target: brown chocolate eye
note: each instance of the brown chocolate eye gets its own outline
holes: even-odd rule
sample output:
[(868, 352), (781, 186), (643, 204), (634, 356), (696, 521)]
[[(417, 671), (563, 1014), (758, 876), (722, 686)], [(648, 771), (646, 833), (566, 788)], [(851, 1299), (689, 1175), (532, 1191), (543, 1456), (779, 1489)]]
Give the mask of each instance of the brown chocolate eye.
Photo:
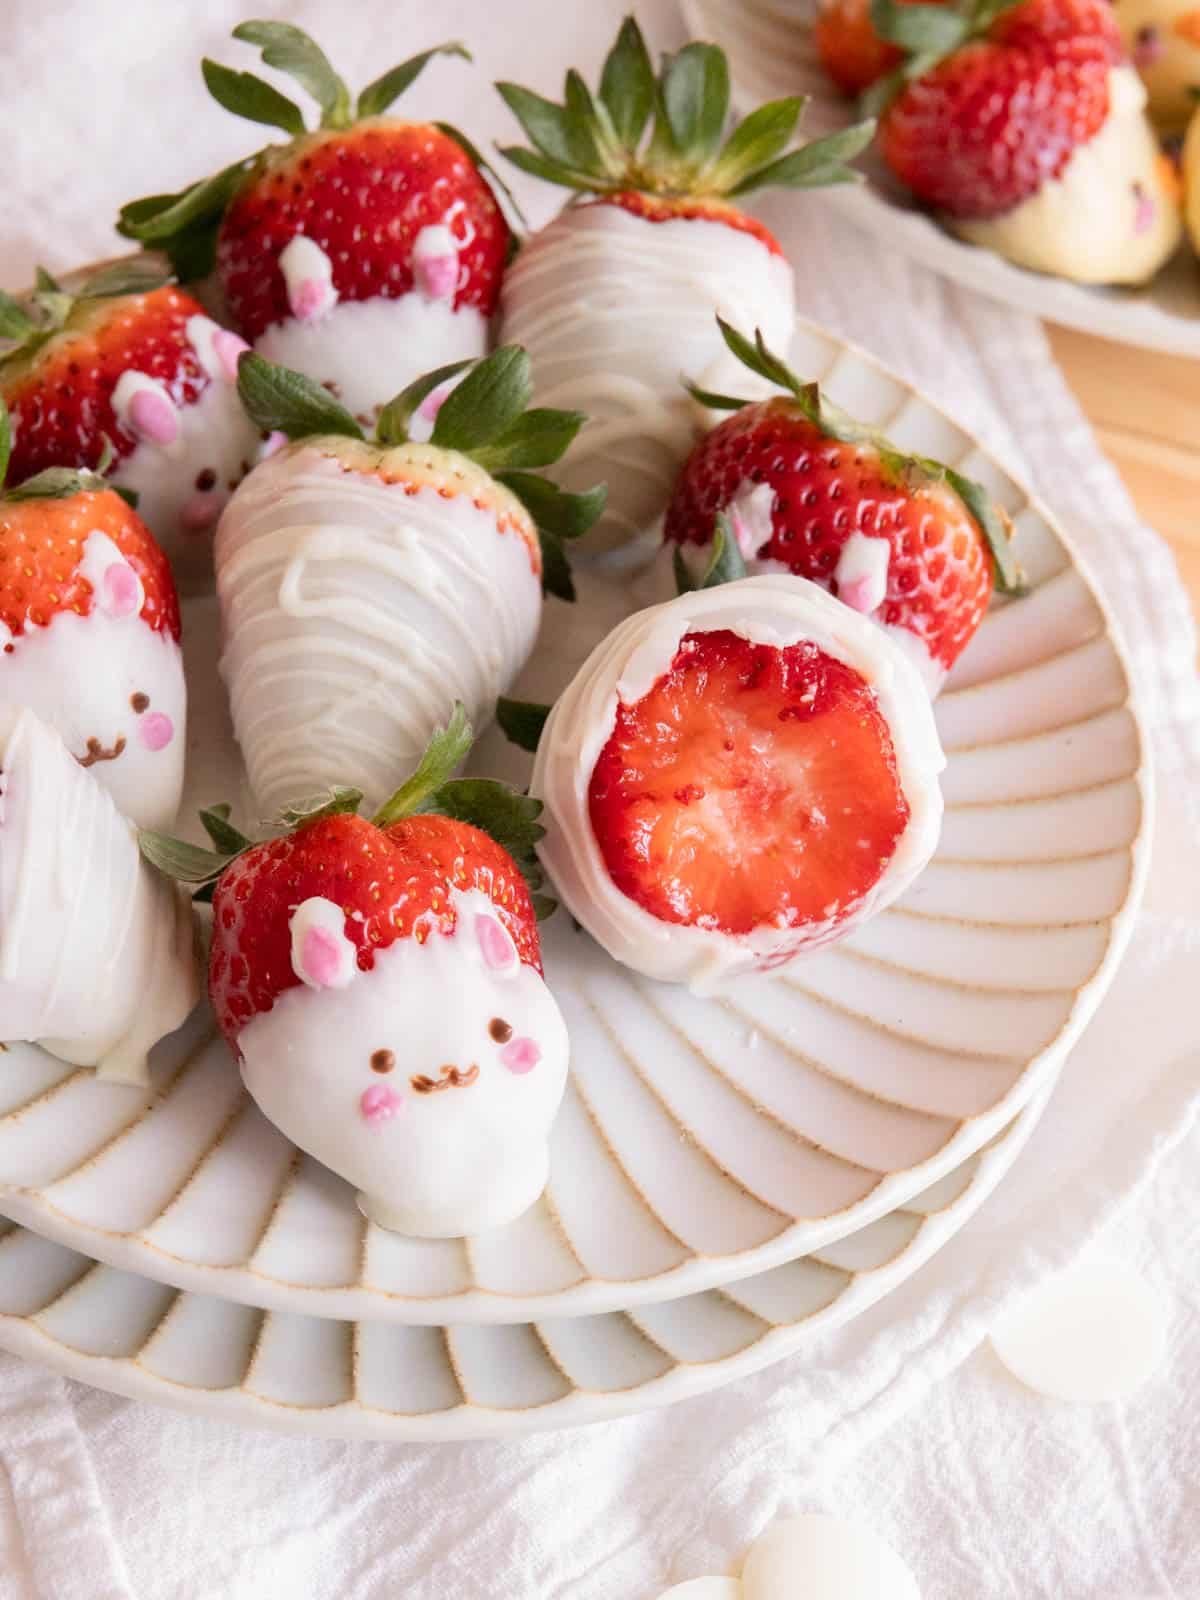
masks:
[(370, 1066), (373, 1071), (380, 1074), (390, 1073), (395, 1067), (395, 1055), (390, 1049), (377, 1049), (370, 1058)]
[(211, 468), (204, 468), (197, 476), (195, 480), (195, 488), (201, 492), (209, 492), (215, 487), (217, 480), (216, 472)]
[(495, 1042), (502, 1044), (507, 1042), (511, 1039), (513, 1031), (512, 1026), (505, 1020), (499, 1017), (491, 1019), (488, 1030), (491, 1037)]
[(130, 700), (131, 706), (135, 713), (140, 715), (150, 706), (150, 697), (143, 692), (139, 691), (131, 695)]

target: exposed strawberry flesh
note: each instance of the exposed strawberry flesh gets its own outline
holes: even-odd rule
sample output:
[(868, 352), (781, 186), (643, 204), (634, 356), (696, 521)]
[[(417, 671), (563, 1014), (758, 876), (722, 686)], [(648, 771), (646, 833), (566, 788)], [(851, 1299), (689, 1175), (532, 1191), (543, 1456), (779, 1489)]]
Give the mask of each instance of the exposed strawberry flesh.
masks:
[(909, 818), (889, 731), (872, 690), (858, 673), (806, 641), (779, 650), (722, 630), (685, 636), (670, 667), (640, 700), (618, 707), (615, 727), (595, 766), (589, 786), (590, 820), (606, 866), (617, 888), (658, 919), (738, 935), (762, 928), (797, 930), (797, 946), (839, 927), (881, 877)]
[(103, 533), (115, 544), (141, 581), (144, 597), (140, 615), (150, 627), (180, 638), (180, 615), (176, 592), (168, 562), (150, 532), (124, 500), (111, 490), (81, 492), (67, 497), (0, 502), (0, 622), (15, 637), (30, 627), (46, 627), (57, 613), (70, 610), (86, 617), (96, 603), (92, 584), (77, 572), (87, 539), (94, 532)]
[(884, 113), (880, 131), (881, 152), (891, 168), (923, 202), (956, 218), (986, 218), (1007, 212), (1061, 174), (1074, 151), (1094, 137), (1108, 116), (1108, 73), (1124, 54), (1108, 0), (1027, 0), (998, 17), (985, 38), (965, 45), (901, 92)]
[(678, 543), (709, 544), (717, 513), (730, 507), (747, 487), (766, 483), (774, 492), (770, 537), (748, 552), (754, 559), (780, 561), (792, 572), (838, 592), (836, 571), (843, 548), (854, 533), (888, 540), (887, 588), (875, 619), (913, 632), (942, 667), (949, 669), (972, 637), (984, 615), (993, 587), (993, 564), (978, 528), (958, 498), (943, 483), (912, 481), (890, 470), (873, 446), (842, 443), (823, 434), (790, 399), (780, 398), (744, 407), (731, 415), (700, 441), (685, 463), (666, 513), (665, 537)]
[(510, 233), (489, 187), (459, 145), (432, 125), (376, 118), (343, 130), (315, 132), (264, 158), (225, 212), (218, 239), (218, 271), (231, 312), (247, 339), (256, 340), (267, 327), (291, 315), (285, 279), (276, 259), (292, 238), (303, 235), (321, 247), (332, 263), (333, 285), (342, 301), (402, 297), (414, 288), (412, 253), (417, 236), (426, 226), (448, 225), (459, 250), (459, 282), (453, 304), (473, 306), (489, 317), (496, 305)]
[(662, 222), (684, 219), (718, 222), (735, 230), (750, 234), (762, 242), (773, 254), (783, 256), (782, 248), (768, 228), (730, 202), (713, 197), (654, 194), (641, 191), (622, 191), (590, 197), (584, 205), (613, 205), (651, 222)]
[(112, 405), (113, 390), (125, 370), (137, 371), (161, 383), (177, 407), (193, 403), (212, 380), (202, 368), (186, 335), (189, 317), (204, 314), (201, 304), (177, 288), (165, 287), (147, 294), (79, 303), (64, 330), (34, 352), (31, 358), (19, 354), (0, 366), (0, 395), (8, 406), (15, 436), (6, 481), (14, 485), (51, 466), (95, 467), (101, 459), (107, 437), (119, 458), (129, 454), (139, 441), (118, 420)]

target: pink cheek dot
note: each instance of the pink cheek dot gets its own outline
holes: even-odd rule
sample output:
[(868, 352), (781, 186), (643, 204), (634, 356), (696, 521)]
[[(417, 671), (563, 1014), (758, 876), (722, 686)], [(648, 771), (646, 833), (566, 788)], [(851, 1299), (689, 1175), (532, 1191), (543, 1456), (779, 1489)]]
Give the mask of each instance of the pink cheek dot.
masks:
[(1135, 203), (1134, 231), (1136, 235), (1142, 235), (1152, 229), (1156, 214), (1155, 202), (1140, 183), (1133, 184)]
[(447, 299), (455, 293), (458, 281), (458, 260), (456, 255), (446, 255), (421, 257), (414, 260), (414, 274), (419, 286), (426, 295), (435, 299)]
[(193, 495), (185, 502), (180, 511), (180, 525), (186, 533), (197, 534), (206, 532), (214, 526), (220, 515), (224, 502), (223, 497), (215, 494), (201, 492)]
[(140, 581), (132, 568), (123, 562), (115, 561), (105, 569), (103, 580), (104, 595), (102, 602), (103, 608), (111, 615), (119, 618), (133, 615), (140, 610), (143, 596)]
[(325, 308), (327, 300), (327, 288), (319, 279), (307, 278), (300, 283), (290, 298), (291, 310), (300, 321), (310, 321), (318, 317)]
[(212, 346), (226, 379), (231, 382), (236, 381), (240, 355), (249, 348), (247, 342), (236, 334), (228, 330), (219, 330), (213, 337)]
[(179, 425), (174, 406), (163, 396), (154, 390), (142, 389), (133, 396), (129, 406), (129, 420), (135, 431), (142, 437), (163, 446), (173, 443), (178, 436)]
[(174, 737), (173, 722), (169, 716), (160, 712), (150, 712), (141, 717), (138, 724), (138, 734), (143, 745), (153, 753), (166, 748)]
[(328, 987), (336, 984), (341, 974), (342, 952), (339, 942), (328, 930), (315, 926), (305, 934), (302, 947), (301, 960), (305, 973), (317, 985)]
[(520, 1037), (511, 1041), (500, 1053), (501, 1062), (512, 1073), (522, 1075), (532, 1070), (542, 1058), (542, 1052), (536, 1041), (529, 1037)]
[(398, 1095), (386, 1085), (378, 1084), (366, 1089), (360, 1099), (360, 1112), (370, 1126), (378, 1126), (394, 1117), (402, 1108), (402, 1101)]

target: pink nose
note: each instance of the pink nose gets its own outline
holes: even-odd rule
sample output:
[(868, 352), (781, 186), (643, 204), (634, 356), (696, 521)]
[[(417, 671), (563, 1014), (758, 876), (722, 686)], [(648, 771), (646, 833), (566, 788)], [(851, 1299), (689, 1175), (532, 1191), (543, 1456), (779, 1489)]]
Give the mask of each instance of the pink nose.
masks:
[(180, 512), (180, 521), (185, 533), (203, 533), (210, 529), (217, 521), (224, 503), (223, 496), (209, 492), (196, 492), (185, 501)]
[(138, 724), (138, 730), (141, 741), (148, 750), (155, 752), (162, 750), (171, 742), (174, 734), (173, 722), (167, 714), (159, 712), (150, 712), (141, 717)]
[(511, 1041), (500, 1053), (501, 1062), (512, 1073), (522, 1075), (532, 1070), (540, 1061), (542, 1054), (539, 1046), (534, 1039), (527, 1037), (519, 1037)]
[(402, 1101), (394, 1091), (384, 1084), (376, 1084), (364, 1091), (360, 1100), (360, 1112), (370, 1126), (378, 1126), (394, 1117), (402, 1108)]

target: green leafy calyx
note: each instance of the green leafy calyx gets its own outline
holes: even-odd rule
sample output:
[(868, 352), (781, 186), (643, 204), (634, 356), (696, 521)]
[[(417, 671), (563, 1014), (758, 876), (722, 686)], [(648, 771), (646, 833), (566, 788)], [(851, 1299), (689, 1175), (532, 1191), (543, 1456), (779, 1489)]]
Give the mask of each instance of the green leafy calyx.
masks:
[[(249, 20), (233, 30), (233, 38), (259, 48), (263, 64), (287, 75), (318, 105), (320, 129), (340, 129), (385, 112), (438, 54), (472, 59), (462, 43), (453, 42), (427, 50), (390, 69), (363, 89), (354, 103), (347, 86), (316, 42), (300, 28), (278, 20)], [(217, 230), (227, 206), (265, 153), (260, 151), (177, 193), (148, 196), (125, 204), (119, 214), (116, 230), (126, 237), (164, 250), (182, 282), (204, 277), (213, 269)], [(201, 65), (206, 88), (222, 107), (247, 120), (278, 129), (294, 141), (308, 131), (301, 106), (260, 77), (205, 58)]]
[(798, 148), (790, 147), (807, 99), (800, 95), (763, 105), (725, 135), (731, 99), (729, 68), (723, 52), (713, 44), (693, 41), (664, 59), (657, 75), (637, 21), (627, 16), (603, 66), (596, 95), (575, 70), (566, 74), (563, 103), (557, 104), (517, 84), (504, 81), (496, 85), (533, 147), (503, 146), (500, 152), (519, 169), (553, 183), (584, 192), (611, 193), (632, 190), (664, 195), (737, 196), (768, 186), (807, 188), (854, 181), (858, 175), (846, 164), (869, 143), (875, 127), (869, 120)]
[(985, 35), (998, 17), (1021, 0), (961, 0), (956, 6), (931, 3), (905, 4), (898, 0), (871, 0), (871, 24), (877, 35), (897, 48), (904, 57), (900, 65), (866, 90), (859, 102), (863, 113), (877, 117), (906, 86), (920, 78), (967, 43)]
[(95, 271), (70, 293), (43, 266), (37, 269), (35, 288), (19, 299), (0, 290), (0, 365), (13, 358), (30, 356), (65, 326), (76, 307), (99, 300), (149, 293), (167, 284), (172, 277), (162, 263), (146, 256), (132, 256)]
[[(1014, 595), (1023, 591), (1023, 577), (1011, 545), (1011, 526), (1005, 513), (993, 503), (983, 486), (933, 459), (902, 453), (878, 430), (859, 422), (827, 399), (815, 383), (803, 383), (765, 343), (759, 330), (752, 342), (718, 316), (717, 320), (726, 346), (747, 368), (789, 394), (804, 416), (826, 436), (845, 443), (864, 444), (875, 449), (888, 470), (916, 485), (942, 481), (954, 492), (983, 536), (992, 557), (997, 590)], [(688, 387), (694, 398), (711, 409), (740, 409), (748, 401)]]
[[(535, 472), (560, 460), (586, 420), (583, 413), (531, 407), (532, 383), (528, 354), (521, 346), (508, 345), (477, 361), (451, 363), (417, 379), (381, 410), (374, 439), (385, 448), (407, 443), (413, 414), (434, 391), (457, 378), (461, 379), (440, 405), (429, 443), (465, 455), (503, 484), (524, 504), (538, 529), (543, 559), (543, 580), (546, 591), (568, 600), (575, 596), (563, 545), (588, 531), (602, 511), (607, 491), (603, 485), (579, 494), (568, 493)], [(245, 410), (262, 429), (281, 432), (293, 440), (322, 435), (340, 435), (361, 440), (366, 436), (357, 420), (319, 384), (305, 376), (276, 365), (249, 351), (239, 360), (238, 387)]]
[[(541, 893), (545, 880), (534, 849), (545, 832), (539, 821), (542, 803), (491, 779), (453, 777), (473, 744), (473, 733), (463, 705), (456, 701), (445, 725), (435, 730), (415, 771), (370, 820), (376, 827), (387, 828), (411, 816), (432, 814), (471, 824), (487, 834), (512, 856), (528, 885), (539, 918), (549, 915), (555, 904)], [(151, 830), (140, 830), (137, 842), (144, 858), (167, 877), (191, 887), (194, 899), (209, 900), (222, 872), (257, 843), (230, 823), (231, 807), (223, 803), (201, 811), (200, 820), (213, 847), (209, 849)], [(335, 787), (324, 795), (282, 811), (276, 833), (295, 833), (334, 816), (357, 815), (364, 795), (357, 788)]]

